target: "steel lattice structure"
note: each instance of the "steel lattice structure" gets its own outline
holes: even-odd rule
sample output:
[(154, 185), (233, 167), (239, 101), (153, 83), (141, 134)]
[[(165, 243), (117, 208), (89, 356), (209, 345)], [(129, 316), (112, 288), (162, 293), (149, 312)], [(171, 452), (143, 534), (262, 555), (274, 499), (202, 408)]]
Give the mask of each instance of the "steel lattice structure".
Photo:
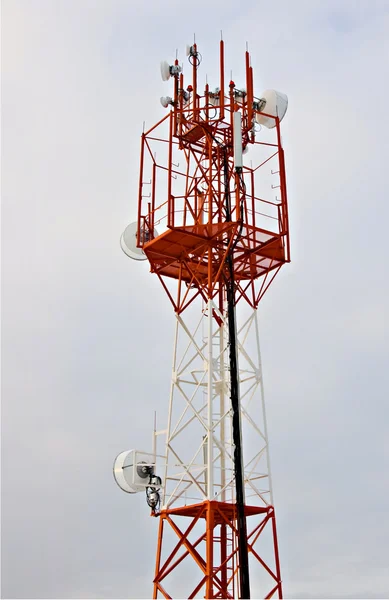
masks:
[[(239, 540), (236, 524), (233, 447), (231, 419), (228, 346), (228, 333), (225, 315), (221, 314), (214, 301), (210, 300), (194, 329), (190, 330), (180, 313), (176, 317), (173, 368), (167, 430), (157, 433), (166, 438), (163, 479), (164, 483), (154, 589), (154, 597), (170, 597), (168, 583), (174, 568), (178, 568), (184, 556), (192, 556), (199, 568), (199, 576), (195, 585), (188, 585), (187, 596), (192, 597), (203, 587), (207, 598), (235, 598), (238, 590), (237, 584)], [(268, 449), (268, 442), (259, 341), (257, 310), (252, 311), (237, 331), (240, 384), (240, 407), (242, 418), (242, 437), (244, 441), (244, 459), (246, 510), (248, 521), (247, 543), (252, 556), (257, 558), (257, 570), (263, 584), (263, 598), (277, 591), (281, 597), (281, 583)], [(264, 557), (257, 553), (256, 546), (260, 535), (269, 534), (274, 543), (271, 552)], [(162, 555), (166, 527), (173, 530), (178, 538), (170, 551)], [(206, 525), (203, 532), (192, 531), (197, 523), (203, 519)], [(183, 516), (190, 517), (189, 525), (181, 524)]]
[[(284, 154), (281, 142), (280, 117), (263, 99), (254, 95), (253, 71), (248, 50), (245, 56), (246, 78), (245, 89), (238, 89), (233, 80), (225, 85), (224, 66), (224, 42), (220, 41), (220, 85), (212, 92), (207, 83), (203, 93), (199, 93), (198, 74), (200, 56), (196, 44), (190, 47), (191, 83), (185, 89), (183, 73), (177, 59), (174, 65), (163, 67), (174, 83), (174, 96), (163, 100), (172, 107), (163, 119), (142, 134), (137, 232), (137, 245), (144, 253), (172, 303), (176, 317), (171, 388), (166, 429), (156, 432), (156, 438), (165, 440), (161, 454), (154, 449), (155, 467), (162, 479), (159, 504), (151, 511), (160, 520), (153, 597), (175, 598), (176, 573), (182, 568), (187, 586), (185, 597), (227, 598), (250, 597), (249, 568), (258, 583), (261, 597), (283, 596), (271, 481), (257, 314), (258, 304), (283, 264), (290, 261), (288, 214)], [(239, 162), (239, 152), (250, 149), (250, 161)], [(268, 124), (256, 132), (255, 122)]]

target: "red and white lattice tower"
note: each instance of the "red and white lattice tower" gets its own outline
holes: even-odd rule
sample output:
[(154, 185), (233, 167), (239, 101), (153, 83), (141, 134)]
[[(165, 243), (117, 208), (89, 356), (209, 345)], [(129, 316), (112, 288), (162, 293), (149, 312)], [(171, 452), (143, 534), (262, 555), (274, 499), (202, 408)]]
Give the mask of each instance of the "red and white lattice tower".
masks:
[(172, 97), (161, 98), (162, 105), (170, 109), (164, 118), (142, 134), (139, 185), (138, 221), (122, 235), (122, 248), (133, 258), (148, 258), (151, 272), (159, 278), (175, 312), (175, 328), (172, 376), (166, 430), (154, 432), (158, 442), (150, 452), (122, 452), (115, 462), (115, 478), (124, 491), (134, 492), (146, 489), (147, 499), (159, 524), (153, 597), (176, 598), (176, 582), (180, 579), (180, 598), (250, 598), (251, 588), (257, 598), (283, 597), (270, 469), (257, 317), (257, 305), (283, 264), (290, 261), (288, 218), (284, 156), (279, 125), (287, 109), (287, 96), (271, 89), (255, 97), (249, 52), (245, 53), (246, 81), (239, 89), (233, 81), (224, 81), (224, 42), (220, 41), (220, 77), (217, 88), (200, 90), (197, 71), (202, 58), (195, 43), (187, 49), (192, 81), (185, 88), (183, 71), (178, 62), (161, 64), (162, 78), (173, 83)]

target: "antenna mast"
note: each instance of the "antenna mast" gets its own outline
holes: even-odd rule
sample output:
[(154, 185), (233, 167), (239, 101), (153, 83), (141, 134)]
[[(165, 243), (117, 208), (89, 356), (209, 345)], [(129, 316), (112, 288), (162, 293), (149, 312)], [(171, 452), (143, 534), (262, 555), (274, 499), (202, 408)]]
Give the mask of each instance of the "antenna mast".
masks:
[[(224, 41), (220, 40), (220, 71), (218, 85), (212, 90), (207, 82), (200, 93), (199, 68), (202, 58), (195, 40), (187, 49), (191, 82), (185, 87), (183, 71), (176, 54), (175, 64), (161, 63), (161, 78), (173, 84), (172, 96), (161, 97), (162, 106), (170, 109), (166, 116), (142, 134), (137, 222), (126, 228), (121, 241), (123, 251), (134, 260), (148, 260), (151, 272), (158, 277), (174, 309), (176, 324), (173, 354), (173, 370), (166, 429), (159, 432), (154, 424), (154, 440), (163, 435), (166, 439), (160, 455), (154, 442), (152, 452), (127, 451), (118, 455), (113, 472), (120, 487), (131, 494), (145, 489), (152, 516), (160, 520), (153, 597), (250, 598), (252, 585), (256, 597), (283, 597), (270, 469), (257, 318), (257, 306), (283, 264), (290, 261), (288, 213), (284, 156), (279, 125), (287, 109), (287, 96), (271, 89), (256, 97), (250, 55), (246, 44), (244, 88), (225, 82)], [(192, 571), (181, 579), (180, 589), (173, 575), (185, 562)], [(247, 151), (251, 151), (249, 167), (244, 158)]]

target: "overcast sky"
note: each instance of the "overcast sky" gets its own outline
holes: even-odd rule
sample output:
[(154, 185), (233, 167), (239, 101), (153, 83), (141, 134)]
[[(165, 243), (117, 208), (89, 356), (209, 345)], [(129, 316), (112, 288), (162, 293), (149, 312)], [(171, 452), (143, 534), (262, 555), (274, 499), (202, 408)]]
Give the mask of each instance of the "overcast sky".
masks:
[(260, 305), (262, 352), (271, 447), (272, 468), (285, 596), (291, 598), (377, 598), (389, 596), (389, 442), (389, 359), (388, 194), (389, 2), (376, 0), (214, 1), (54, 0), (2, 0), (2, 199), (3, 203), (2, 428), (2, 598), (146, 598), (151, 596), (158, 522), (150, 518), (143, 495), (131, 497), (121, 492), (112, 479), (112, 459), (125, 448), (150, 448), (154, 408), (163, 427), (168, 399), (174, 320), (171, 307), (157, 279), (148, 273), (147, 265), (129, 261), (119, 249), (119, 234), (135, 218), (140, 135), (144, 119), (150, 125), (165, 114), (158, 97), (171, 91), (158, 74), (160, 59), (184, 58), (185, 45), (195, 37), (203, 57), (202, 77), (216, 73), (220, 29), (226, 44), (226, 69), (232, 69), (235, 82), (243, 81), (244, 51), (248, 40), (256, 76), (255, 89), (277, 88), (289, 95), (289, 109), (283, 123), (290, 210), (292, 264), (285, 266)]

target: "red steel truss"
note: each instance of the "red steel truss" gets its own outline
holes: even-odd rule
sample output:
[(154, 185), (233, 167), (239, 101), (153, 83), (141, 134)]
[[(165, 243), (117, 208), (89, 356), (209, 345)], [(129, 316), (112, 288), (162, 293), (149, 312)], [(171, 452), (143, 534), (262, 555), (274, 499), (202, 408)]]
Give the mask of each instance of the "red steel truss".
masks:
[[(182, 312), (196, 296), (201, 296), (205, 301), (219, 294), (227, 278), (226, 258), (230, 248), (234, 245), (234, 277), (236, 284), (236, 300), (243, 298), (253, 307), (257, 307), (259, 301), (282, 265), (290, 260), (289, 234), (284, 153), (282, 148), (279, 119), (274, 116), (274, 129), (254, 134), (254, 109), (255, 104), (249, 55), (246, 51), (246, 93), (238, 90), (232, 80), (225, 93), (223, 72), (220, 78), (220, 90), (216, 98), (206, 84), (203, 96), (197, 93), (197, 63), (193, 67), (193, 81), (185, 93), (183, 73), (175, 77), (173, 108), (166, 116), (142, 135), (139, 190), (138, 231), (138, 246), (143, 248), (150, 262), (151, 271), (156, 273), (168, 294), (176, 312)], [(255, 166), (244, 166), (240, 174), (235, 173), (233, 157), (233, 113), (240, 110), (242, 121), (243, 148), (249, 150), (258, 162)], [(267, 198), (262, 195), (264, 169), (273, 173), (274, 181), (269, 188), (278, 192), (277, 198)], [(226, 187), (231, 199), (230, 221), (226, 220)], [(224, 44), (220, 43), (220, 64), (224, 65)], [(177, 280), (175, 293), (168, 285), (167, 280)]]
[[(209, 599), (237, 597), (236, 582), (236, 574), (238, 570), (239, 543), (236, 525), (236, 510), (234, 505), (224, 502), (206, 501), (202, 503), (160, 511), (159, 530), (153, 598), (173, 598), (169, 576), (190, 557), (197, 566), (198, 575), (189, 579), (184, 597), (189, 599), (201, 596)], [(246, 542), (252, 561), (252, 571), (262, 570), (261, 575), (265, 574), (268, 588), (261, 590), (261, 597), (268, 598), (277, 597), (282, 599), (282, 587), (277, 540), (275, 515), (273, 507), (246, 506), (245, 511), (248, 522), (248, 533)], [(260, 539), (267, 533), (271, 535), (274, 555), (271, 565), (260, 556), (258, 548)], [(163, 557), (164, 530), (168, 527), (175, 533), (176, 542), (168, 555)], [(177, 522), (180, 517), (186, 517), (185, 528)], [(194, 527), (203, 521), (200, 536)], [(251, 525), (251, 520), (256, 522)]]

